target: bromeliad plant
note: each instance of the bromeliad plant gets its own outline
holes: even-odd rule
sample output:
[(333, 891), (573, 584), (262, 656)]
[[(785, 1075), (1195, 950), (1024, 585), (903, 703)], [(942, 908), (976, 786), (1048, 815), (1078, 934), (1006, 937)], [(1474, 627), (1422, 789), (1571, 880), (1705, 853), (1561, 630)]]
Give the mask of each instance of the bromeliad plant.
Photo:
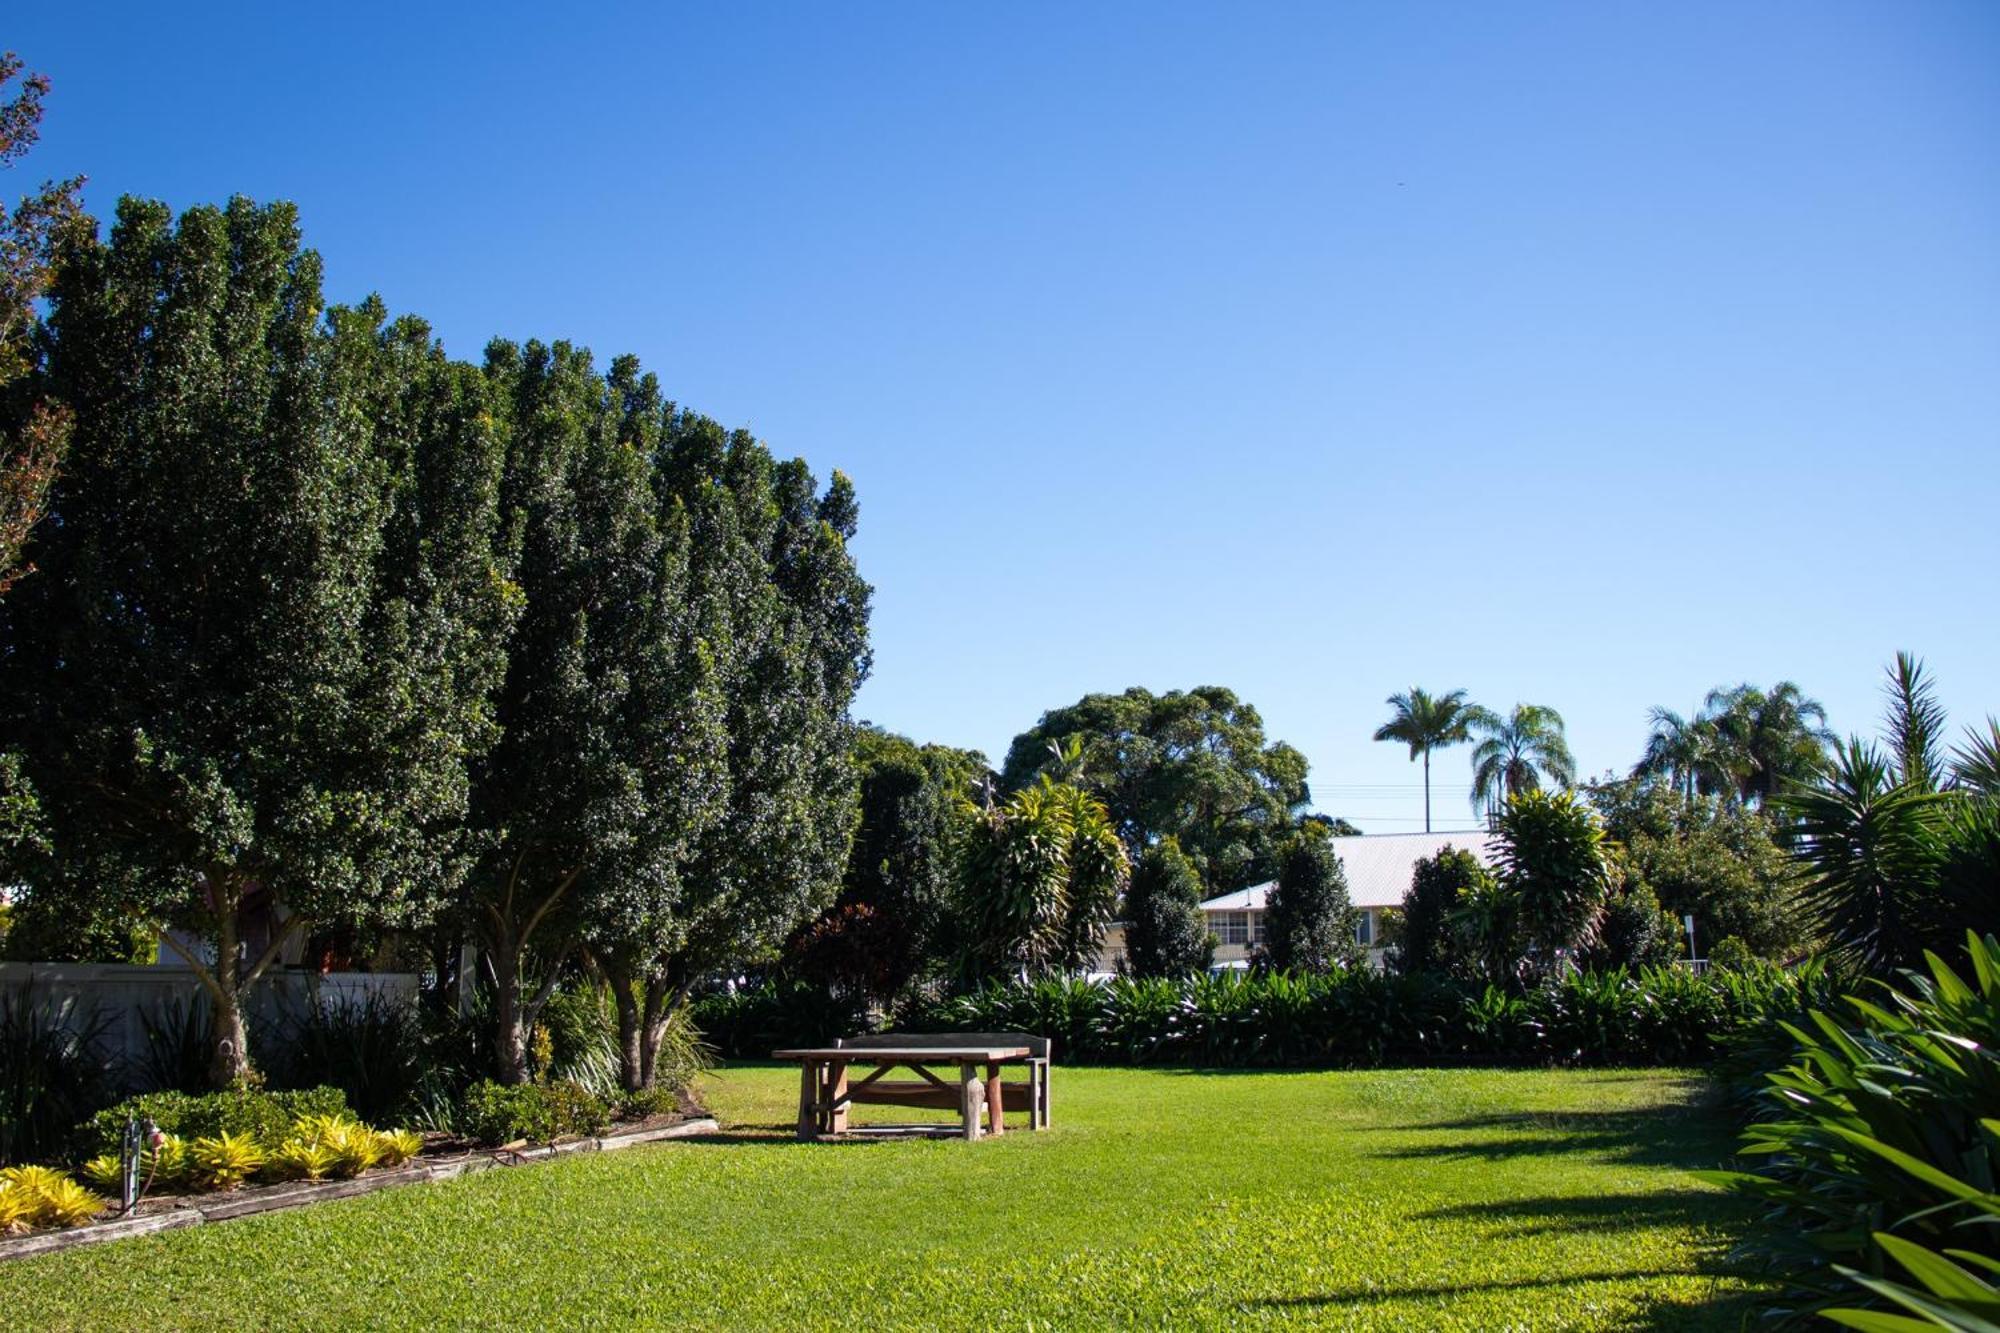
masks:
[(78, 1225), (91, 1219), (107, 1207), (105, 1200), (85, 1189), (62, 1172), (42, 1166), (21, 1166), (0, 1170), (0, 1235), (42, 1227)]
[[(1967, 935), (1973, 981), (1969, 984), (1935, 955), (1927, 955), (1929, 976), (1909, 974), (1904, 988), (1882, 986), (1878, 999), (1850, 995), (1838, 1011), (1813, 1010), (1806, 1025), (1785, 1025), (1797, 1045), (1787, 1066), (1767, 1076), (1771, 1118), (1748, 1131), (1740, 1153), (1763, 1163), (1755, 1172), (1709, 1172), (1709, 1178), (1770, 1205), (1758, 1234), (1746, 1247), (1784, 1275), (1802, 1309), (1823, 1309), (1863, 1288), (1887, 1299), (1892, 1256), (1921, 1281), (1951, 1281), (1943, 1269), (1915, 1258), (1916, 1249), (1943, 1251), (1976, 1268), (2000, 1270), (2000, 1016), (2000, 940)], [(1874, 1320), (1854, 1327), (1903, 1327)]]

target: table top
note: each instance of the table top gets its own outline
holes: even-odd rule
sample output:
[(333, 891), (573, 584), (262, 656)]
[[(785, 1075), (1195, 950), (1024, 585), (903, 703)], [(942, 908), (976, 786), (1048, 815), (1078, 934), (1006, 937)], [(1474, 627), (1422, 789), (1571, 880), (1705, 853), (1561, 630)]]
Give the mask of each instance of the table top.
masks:
[(1029, 1048), (1018, 1046), (926, 1046), (901, 1047), (831, 1047), (773, 1050), (772, 1058), (781, 1060), (818, 1061), (842, 1060), (850, 1063), (979, 1062), (1021, 1058), (1031, 1055)]

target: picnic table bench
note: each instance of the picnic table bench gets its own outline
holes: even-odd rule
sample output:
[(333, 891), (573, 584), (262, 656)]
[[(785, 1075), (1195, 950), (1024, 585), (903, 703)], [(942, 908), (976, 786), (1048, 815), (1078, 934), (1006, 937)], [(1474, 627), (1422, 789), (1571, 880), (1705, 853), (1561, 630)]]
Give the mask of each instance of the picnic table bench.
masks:
[[(801, 1141), (848, 1130), (848, 1109), (855, 1104), (888, 1105), (960, 1111), (963, 1137), (972, 1142), (981, 1136), (981, 1114), (984, 1110), (988, 1135), (1003, 1135), (1005, 1107), (1010, 1103), (1028, 1112), (1031, 1130), (1049, 1126), (1049, 1039), (1024, 1033), (888, 1034), (840, 1039), (831, 1046), (773, 1051), (773, 1058), (798, 1061), (802, 1067), (797, 1134)], [(1006, 1083), (1000, 1072), (1005, 1066), (1023, 1066), (1026, 1079)], [(956, 1078), (950, 1081), (930, 1070), (935, 1065), (956, 1066)], [(886, 1077), (899, 1068), (915, 1073), (915, 1078), (891, 1081)], [(860, 1065), (871, 1070), (858, 1079), (850, 1079), (850, 1070)]]

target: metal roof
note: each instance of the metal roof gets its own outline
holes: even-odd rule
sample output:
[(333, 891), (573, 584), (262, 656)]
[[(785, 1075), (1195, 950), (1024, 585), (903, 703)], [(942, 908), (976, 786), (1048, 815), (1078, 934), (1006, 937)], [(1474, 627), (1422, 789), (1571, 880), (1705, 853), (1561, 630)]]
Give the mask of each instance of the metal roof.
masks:
[[(1497, 839), (1482, 829), (1449, 832), (1365, 835), (1336, 838), (1332, 843), (1343, 864), (1351, 904), (1363, 908), (1399, 907), (1410, 886), (1415, 863), (1449, 846), (1470, 852), (1484, 864), (1492, 865)], [(1268, 882), (1215, 897), (1200, 904), (1203, 911), (1264, 910), (1267, 894), (1276, 884)]]

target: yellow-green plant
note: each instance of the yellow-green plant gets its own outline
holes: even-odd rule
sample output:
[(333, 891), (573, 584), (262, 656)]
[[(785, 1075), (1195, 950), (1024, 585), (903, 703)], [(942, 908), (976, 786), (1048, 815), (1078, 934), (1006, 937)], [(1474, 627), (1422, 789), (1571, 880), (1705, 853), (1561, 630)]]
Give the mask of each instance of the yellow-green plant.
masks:
[(0, 1171), (0, 1229), (18, 1230), (36, 1226), (72, 1226), (88, 1220), (108, 1206), (105, 1200), (85, 1189), (60, 1171), (40, 1166), (21, 1166)]
[(70, 1178), (62, 1176), (44, 1191), (42, 1203), (42, 1222), (49, 1225), (74, 1226), (89, 1220), (105, 1210), (109, 1205), (105, 1199), (86, 1189)]
[(223, 1133), (218, 1137), (197, 1138), (189, 1148), (195, 1181), (208, 1189), (225, 1190), (236, 1188), (262, 1168), (265, 1160), (264, 1153), (248, 1134)]
[(359, 1175), (374, 1166), (381, 1160), (382, 1150), (376, 1133), (365, 1125), (349, 1122), (338, 1135), (327, 1142), (335, 1155), (335, 1170), (337, 1174), (348, 1177)]
[(121, 1158), (113, 1154), (103, 1154), (88, 1160), (81, 1169), (83, 1175), (99, 1188), (107, 1190), (123, 1190), (124, 1164)]
[(316, 1181), (322, 1179), (335, 1168), (337, 1157), (335, 1150), (327, 1143), (317, 1140), (292, 1139), (280, 1147), (272, 1154), (266, 1168), (268, 1174), (280, 1180), (306, 1179)]
[(33, 1224), (32, 1219), (36, 1210), (36, 1201), (31, 1198), (29, 1192), (16, 1186), (11, 1182), (0, 1180), (0, 1235), (8, 1235), (27, 1230)]
[(377, 1133), (376, 1140), (381, 1156), (381, 1164), (390, 1167), (401, 1165), (421, 1153), (423, 1144), (421, 1136), (408, 1128)]
[(176, 1135), (163, 1135), (157, 1147), (146, 1150), (141, 1161), (141, 1185), (150, 1180), (149, 1188), (168, 1189), (187, 1183), (191, 1172), (192, 1163), (187, 1141)]

